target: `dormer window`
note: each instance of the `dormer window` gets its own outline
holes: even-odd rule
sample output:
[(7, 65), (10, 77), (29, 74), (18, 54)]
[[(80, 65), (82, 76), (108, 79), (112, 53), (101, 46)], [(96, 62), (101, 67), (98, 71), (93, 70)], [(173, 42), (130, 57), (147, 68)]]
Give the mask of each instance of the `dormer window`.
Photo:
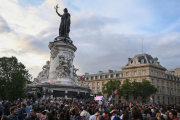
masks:
[(134, 60), (134, 64), (136, 64), (136, 60)]
[(141, 64), (144, 64), (144, 59), (142, 59), (141, 62)]
[(152, 63), (152, 58), (150, 61), (151, 65)]

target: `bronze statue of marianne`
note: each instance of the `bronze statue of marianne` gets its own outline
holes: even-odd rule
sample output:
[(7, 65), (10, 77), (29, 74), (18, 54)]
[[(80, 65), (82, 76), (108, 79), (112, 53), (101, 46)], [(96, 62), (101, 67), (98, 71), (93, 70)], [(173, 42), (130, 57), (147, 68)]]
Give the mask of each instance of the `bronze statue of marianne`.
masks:
[(59, 36), (64, 37), (68, 37), (69, 39), (70, 25), (71, 23), (70, 18), (70, 14), (68, 12), (67, 8), (64, 9), (64, 14), (62, 15), (58, 13), (58, 6), (57, 4), (54, 8), (56, 9), (56, 13), (61, 17), (61, 21), (59, 29)]

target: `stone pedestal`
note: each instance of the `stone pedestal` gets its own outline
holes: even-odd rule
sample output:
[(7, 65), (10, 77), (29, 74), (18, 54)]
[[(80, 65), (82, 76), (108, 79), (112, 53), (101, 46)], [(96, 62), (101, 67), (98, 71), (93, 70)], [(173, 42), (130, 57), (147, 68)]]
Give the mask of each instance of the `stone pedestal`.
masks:
[(51, 51), (50, 64), (49, 74), (49, 78), (47, 79), (51, 80), (56, 81), (57, 84), (62, 84), (71, 85), (78, 84), (76, 80), (75, 82), (75, 77), (73, 73), (74, 71), (73, 64), (73, 60), (75, 56), (74, 53), (77, 49), (74, 45), (61, 39), (64, 39), (60, 37), (58, 42), (56, 38), (55, 41), (49, 43), (49, 47)]
[(87, 85), (81, 86), (78, 85), (77, 77), (76, 72), (78, 69), (75, 68), (73, 64), (73, 60), (75, 56), (74, 53), (77, 49), (72, 43), (72, 41), (68, 38), (60, 37), (56, 37), (53, 42), (49, 42), (49, 49), (51, 50), (50, 61), (47, 61), (45, 66), (44, 64), (43, 69), (42, 67), (43, 71), (40, 72), (37, 78), (35, 78), (33, 83), (26, 86), (25, 91), (25, 93), (28, 97), (28, 93), (33, 92), (34, 92), (35, 96), (38, 97), (48, 98), (49, 97), (54, 98), (52, 97), (61, 98), (76, 98), (77, 93), (85, 94), (88, 93), (88, 89), (89, 90)]

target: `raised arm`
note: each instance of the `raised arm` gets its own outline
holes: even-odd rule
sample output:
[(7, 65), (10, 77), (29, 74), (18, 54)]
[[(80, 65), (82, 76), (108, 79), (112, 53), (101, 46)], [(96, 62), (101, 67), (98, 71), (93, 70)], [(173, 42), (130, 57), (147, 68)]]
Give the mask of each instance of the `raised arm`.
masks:
[(62, 15), (58, 13), (58, 10), (56, 8), (56, 14), (57, 12), (58, 16), (62, 17)]

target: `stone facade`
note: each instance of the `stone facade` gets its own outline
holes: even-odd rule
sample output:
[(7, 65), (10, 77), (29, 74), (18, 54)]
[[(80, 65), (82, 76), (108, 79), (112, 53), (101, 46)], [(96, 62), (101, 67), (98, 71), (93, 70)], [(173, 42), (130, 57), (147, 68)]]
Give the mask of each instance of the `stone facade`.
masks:
[[(110, 70), (106, 73), (102, 73), (104, 72), (100, 70), (98, 74), (93, 74), (85, 73), (85, 83), (88, 84), (93, 93), (96, 94), (99, 92), (102, 92), (102, 88), (104, 84), (111, 80), (120, 80), (122, 84), (124, 80), (128, 79), (132, 82), (134, 81), (138, 82), (142, 82), (145, 79), (151, 82), (151, 84), (158, 88), (158, 92), (154, 95), (152, 95), (155, 103), (168, 104), (176, 103), (180, 103), (180, 75), (180, 69), (175, 69), (175, 71), (169, 71), (164, 67), (162, 67), (158, 61), (158, 58), (154, 58), (150, 55), (146, 54), (138, 54), (140, 55), (135, 55), (134, 59), (128, 58), (128, 62), (126, 66), (122, 67), (122, 71), (116, 71)], [(124, 98), (120, 96), (116, 96), (116, 98), (113, 98), (113, 102), (125, 102)], [(139, 97), (135, 99), (137, 100), (137, 101), (145, 103), (149, 103), (149, 97), (144, 99), (143, 99)], [(78, 79), (79, 85), (82, 85), (82, 81)], [(105, 94), (104, 96), (106, 100), (108, 96)], [(134, 97), (129, 100), (134, 100)], [(170, 94), (171, 91), (171, 96)]]

